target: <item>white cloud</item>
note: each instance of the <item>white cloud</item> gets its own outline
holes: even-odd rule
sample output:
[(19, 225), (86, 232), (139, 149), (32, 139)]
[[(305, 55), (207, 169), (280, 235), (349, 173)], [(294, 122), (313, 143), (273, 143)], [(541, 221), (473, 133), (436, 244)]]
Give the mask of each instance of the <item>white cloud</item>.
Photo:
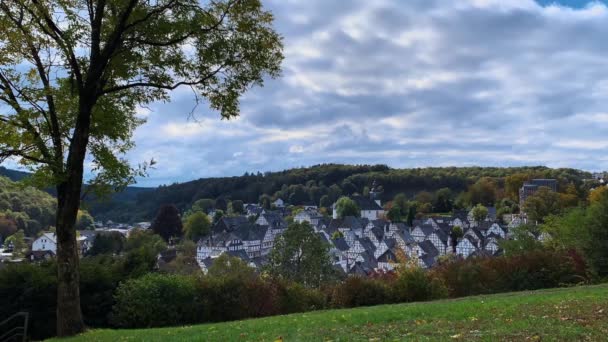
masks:
[(361, 163), (384, 163), (398, 167), (450, 165), (512, 165), (541, 164), (592, 169), (608, 169), (608, 159), (598, 155), (608, 145), (608, 115), (605, 108), (608, 95), (608, 47), (605, 42), (608, 31), (608, 8), (598, 1), (577, 9), (559, 5), (542, 6), (532, 0), (471, 0), (455, 1), (433, 0), (331, 1), (321, 0), (299, 1), (268, 0), (264, 2), (275, 14), (277, 30), (285, 37), (285, 59), (283, 78), (265, 81), (266, 87), (253, 89), (241, 100), (242, 116), (235, 121), (220, 121), (218, 114), (201, 105), (194, 111), (200, 122), (187, 121), (195, 103), (189, 88), (173, 94), (173, 104), (157, 104), (137, 112), (149, 122), (138, 130), (135, 139), (138, 146), (128, 157), (135, 162), (155, 157), (160, 165), (148, 184), (210, 176), (238, 175), (248, 171), (278, 170), (290, 167), (328, 162)]

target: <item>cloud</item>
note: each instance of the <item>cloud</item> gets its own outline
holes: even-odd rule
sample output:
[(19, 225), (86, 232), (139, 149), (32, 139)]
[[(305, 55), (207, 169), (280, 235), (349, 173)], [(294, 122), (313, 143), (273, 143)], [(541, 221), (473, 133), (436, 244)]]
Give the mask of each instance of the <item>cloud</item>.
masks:
[[(301, 1), (267, 0), (263, 4), (274, 12), (277, 30), (285, 37), (285, 56), (282, 79), (265, 81), (265, 88), (253, 88), (241, 101), (242, 115), (238, 120), (220, 120), (219, 115), (202, 105), (197, 107), (190, 91), (176, 92), (168, 104), (155, 104), (138, 112), (149, 121), (135, 132), (136, 148), (127, 155), (134, 163), (154, 157), (159, 163), (150, 178), (140, 180), (141, 185), (154, 185), (202, 177), (239, 175), (245, 172), (274, 170), (326, 162), (361, 163), (384, 163), (397, 167), (464, 165), (489, 165), (496, 166), (542, 164), (555, 167), (575, 167), (593, 170), (608, 169), (608, 159), (597, 156), (607, 146), (608, 122), (606, 103), (608, 92), (608, 47), (604, 42), (608, 34), (608, 8), (598, 1), (571, 7), (551, 1), (540, 3), (531, 0), (463, 0)], [(197, 121), (187, 120), (191, 112)]]

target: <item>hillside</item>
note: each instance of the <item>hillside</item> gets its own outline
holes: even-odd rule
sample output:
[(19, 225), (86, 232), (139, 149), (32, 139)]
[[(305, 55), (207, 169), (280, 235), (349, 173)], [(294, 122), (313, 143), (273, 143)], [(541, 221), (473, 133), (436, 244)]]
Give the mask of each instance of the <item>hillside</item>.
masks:
[[(258, 203), (260, 196), (265, 194), (275, 198), (280, 197), (289, 203), (298, 205), (312, 203), (319, 205), (322, 197), (327, 195), (332, 202), (342, 195), (350, 195), (356, 192), (362, 193), (376, 181), (383, 190), (381, 197), (383, 202), (391, 199), (399, 192), (411, 196), (423, 191), (434, 192), (443, 188), (449, 188), (454, 198), (481, 178), (488, 177), (494, 180), (498, 187), (503, 187), (505, 177), (516, 174), (526, 174), (539, 178), (553, 178), (558, 179), (560, 187), (564, 188), (572, 182), (579, 189), (585, 179), (592, 176), (587, 172), (573, 169), (551, 169), (544, 166), (499, 168), (495, 167), (456, 167), (401, 169), (391, 168), (385, 165), (356, 165), (324, 164), (301, 168), (296, 168), (282, 171), (251, 174), (247, 173), (242, 176), (228, 177), (204, 178), (187, 182), (160, 186), (156, 188), (130, 187), (119, 193), (113, 194), (109, 200), (99, 201), (90, 196), (85, 201), (84, 207), (98, 220), (124, 222), (149, 221), (154, 217), (159, 207), (164, 204), (174, 204), (181, 210), (188, 210), (196, 200), (207, 198), (212, 199), (241, 200), (246, 203)], [(4, 174), (14, 180), (26, 177), (27, 173), (0, 168), (0, 175)], [(54, 194), (52, 188), (48, 193)]]
[(383, 165), (353, 165), (325, 164), (304, 168), (298, 168), (277, 172), (251, 174), (235, 177), (205, 178), (177, 184), (161, 186), (131, 202), (123, 203), (117, 201), (97, 210), (90, 210), (95, 217), (114, 217), (129, 221), (151, 220), (162, 204), (172, 203), (182, 210), (186, 210), (197, 200), (206, 198), (215, 199), (221, 197), (227, 200), (241, 200), (246, 203), (258, 203), (260, 196), (266, 194), (275, 198), (280, 197), (291, 204), (313, 203), (318, 206), (321, 198), (327, 194), (333, 202), (339, 195), (350, 195), (356, 192), (363, 193), (375, 181), (383, 188), (382, 201), (391, 200), (397, 193), (404, 193), (410, 196), (422, 191), (434, 192), (442, 188), (449, 188), (454, 196), (464, 191), (481, 178), (488, 177), (495, 179), (498, 186), (502, 187), (506, 176), (521, 173), (532, 175), (537, 178), (554, 178), (559, 180), (560, 186), (564, 188), (570, 183), (580, 186), (585, 178), (591, 177), (589, 173), (573, 169), (552, 169), (545, 167), (518, 167), (506, 168), (484, 167), (463, 167), (396, 169)]
[(46, 228), (50, 225), (54, 224), (55, 220), (56, 200), (46, 192), (14, 182), (5, 177), (0, 176), (0, 241), (16, 232), (18, 229), (23, 230), (26, 236), (34, 236), (41, 230)]
[(608, 285), (593, 286), (471, 297), (462, 299), (410, 304), (390, 305), (344, 310), (333, 310), (224, 323), (168, 328), (137, 330), (94, 330), (74, 338), (54, 341), (114, 341), (118, 340), (149, 341), (274, 341), (281, 337), (286, 341), (390, 341), (398, 340), (467, 341), (497, 341), (502, 340), (561, 341), (604, 340), (608, 330)]

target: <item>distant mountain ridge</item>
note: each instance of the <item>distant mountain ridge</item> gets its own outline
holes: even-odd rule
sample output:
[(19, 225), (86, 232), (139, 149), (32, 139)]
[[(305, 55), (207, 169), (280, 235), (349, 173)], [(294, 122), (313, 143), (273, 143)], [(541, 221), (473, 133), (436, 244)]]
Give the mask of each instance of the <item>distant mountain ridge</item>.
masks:
[(28, 177), (31, 173), (21, 171), (8, 169), (2, 166), (0, 166), (0, 176), (3, 176), (8, 178), (13, 181), (19, 181), (23, 179)]

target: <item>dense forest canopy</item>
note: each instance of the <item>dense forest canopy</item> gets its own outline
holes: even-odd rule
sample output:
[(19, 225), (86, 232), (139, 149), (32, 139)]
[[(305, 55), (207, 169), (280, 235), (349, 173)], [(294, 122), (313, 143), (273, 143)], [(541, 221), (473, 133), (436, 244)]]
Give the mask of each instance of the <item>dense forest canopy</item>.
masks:
[[(395, 195), (403, 193), (412, 198), (421, 192), (434, 192), (449, 187), (454, 197), (468, 190), (482, 178), (490, 179), (500, 191), (513, 192), (519, 183), (505, 184), (506, 176), (523, 175), (529, 178), (554, 178), (558, 180), (560, 189), (564, 189), (571, 184), (581, 191), (585, 192), (583, 180), (592, 177), (589, 173), (574, 169), (553, 169), (541, 166), (501, 168), (495, 167), (455, 167), (433, 168), (396, 169), (383, 165), (353, 165), (325, 164), (302, 168), (298, 168), (277, 172), (249, 173), (236, 177), (206, 178), (178, 184), (164, 185), (150, 191), (142, 188), (121, 200), (116, 197), (111, 201), (100, 204), (90, 203), (90, 211), (96, 219), (126, 222), (147, 221), (151, 220), (160, 206), (164, 204), (174, 204), (182, 211), (189, 209), (196, 200), (205, 199), (241, 200), (245, 203), (259, 203), (263, 195), (268, 195), (273, 199), (280, 198), (291, 204), (298, 205), (311, 203), (317, 205), (323, 200), (333, 202), (343, 195), (351, 195), (355, 193), (366, 194), (375, 179), (382, 192), (380, 197), (383, 202), (392, 200)], [(470, 202), (478, 202), (483, 199), (481, 194), (479, 200), (472, 198)], [(469, 192), (475, 197), (476, 188)]]
[(47, 193), (31, 187), (16, 183), (5, 177), (0, 176), (0, 240), (4, 239), (16, 232), (16, 230), (23, 230), (26, 236), (34, 236), (42, 230), (54, 224), (56, 205), (56, 201), (52, 196)]
[[(424, 202), (424, 198), (430, 198), (441, 189), (449, 189), (452, 201), (462, 200), (466, 203), (492, 205), (494, 200), (505, 197), (517, 201), (517, 189), (526, 178), (553, 178), (558, 180), (558, 189), (564, 192), (572, 184), (579, 193), (578, 198), (585, 198), (589, 185), (583, 181), (592, 177), (588, 172), (574, 169), (553, 169), (541, 166), (500, 168), (496, 167), (438, 167), (403, 169), (391, 168), (385, 165), (356, 165), (324, 164), (309, 167), (297, 168), (278, 172), (246, 173), (242, 176), (209, 178), (204, 178), (188, 182), (160, 186), (156, 188), (129, 187), (105, 200), (87, 197), (83, 206), (98, 220), (121, 222), (151, 221), (162, 204), (173, 204), (182, 212), (191, 208), (193, 203), (202, 199), (218, 199), (222, 202), (238, 200), (248, 203), (260, 203), (265, 196), (272, 200), (280, 198), (293, 205), (312, 204), (326, 206), (342, 196), (357, 193), (366, 195), (375, 180), (380, 189), (380, 199), (384, 202), (392, 200), (397, 194), (403, 193), (409, 198)], [(1, 168), (0, 174), (17, 179), (23, 179), (23, 173)], [(498, 193), (488, 199), (483, 196), (488, 192), (484, 187), (489, 183)]]

